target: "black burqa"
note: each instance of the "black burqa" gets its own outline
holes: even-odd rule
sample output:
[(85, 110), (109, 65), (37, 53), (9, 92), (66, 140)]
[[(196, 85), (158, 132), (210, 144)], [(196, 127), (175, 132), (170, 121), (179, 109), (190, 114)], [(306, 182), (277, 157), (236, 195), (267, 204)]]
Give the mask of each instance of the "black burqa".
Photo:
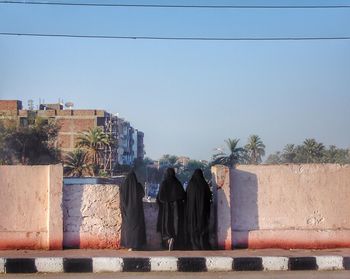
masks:
[(211, 192), (208, 184), (205, 180), (202, 170), (196, 169), (193, 175), (188, 184), (187, 190), (186, 215), (186, 228), (188, 239), (188, 248), (192, 250), (206, 250), (210, 249), (209, 238), (210, 204), (211, 206)]
[(157, 197), (157, 202), (159, 206), (158, 218), (157, 223), (157, 231), (161, 233), (163, 248), (166, 245), (168, 240), (172, 238), (174, 239), (174, 249), (183, 249), (185, 248), (184, 215), (186, 194), (180, 181), (176, 178), (175, 174), (175, 170), (172, 168), (167, 168), (164, 179), (160, 186), (159, 191)]
[(121, 246), (126, 248), (139, 249), (143, 247), (146, 243), (146, 238), (145, 225), (143, 205), (142, 199), (145, 193), (142, 185), (138, 182), (134, 171), (131, 171), (127, 176), (125, 180), (120, 188), (120, 205), (122, 218), (121, 235)]

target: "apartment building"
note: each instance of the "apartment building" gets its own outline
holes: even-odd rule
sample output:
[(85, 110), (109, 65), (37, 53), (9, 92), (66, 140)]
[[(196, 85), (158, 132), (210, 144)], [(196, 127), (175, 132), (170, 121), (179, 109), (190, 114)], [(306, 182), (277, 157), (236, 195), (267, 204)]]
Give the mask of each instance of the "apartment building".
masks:
[[(55, 120), (60, 128), (57, 140), (57, 145), (61, 150), (63, 154), (74, 150), (76, 145), (78, 136), (82, 132), (95, 127), (99, 127), (111, 136), (118, 143), (109, 151), (110, 163), (111, 168), (116, 164), (122, 164), (131, 165), (137, 157), (143, 159), (144, 154), (143, 135), (142, 138), (142, 144), (138, 142), (140, 132), (132, 127), (128, 121), (104, 110), (92, 109), (78, 109), (64, 108), (63, 104), (58, 103), (50, 104), (40, 104), (38, 110), (33, 110), (23, 109), (22, 102), (18, 100), (0, 100), (0, 120), (4, 119), (16, 121), (18, 125), (28, 125), (28, 117), (40, 117)], [(134, 136), (135, 130), (137, 137)]]

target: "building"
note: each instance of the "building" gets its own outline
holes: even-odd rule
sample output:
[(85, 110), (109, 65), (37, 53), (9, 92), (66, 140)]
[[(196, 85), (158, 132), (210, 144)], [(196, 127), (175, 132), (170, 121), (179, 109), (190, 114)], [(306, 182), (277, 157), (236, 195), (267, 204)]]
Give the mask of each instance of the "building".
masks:
[(132, 127), (129, 122), (122, 118), (117, 118), (118, 134), (118, 160), (117, 160), (120, 165), (129, 165), (133, 163), (135, 159), (144, 159), (144, 154), (145, 154), (143, 141), (144, 137), (144, 133)]
[[(57, 141), (57, 147), (61, 150), (63, 154), (74, 150), (80, 133), (98, 126), (115, 140), (116, 144), (114, 147), (107, 151), (106, 157), (108, 160), (108, 169), (112, 169), (117, 164), (131, 165), (136, 158), (143, 158), (144, 151), (143, 142), (143, 133), (135, 129), (131, 126), (129, 122), (103, 110), (71, 109), (65, 109), (63, 105), (59, 103), (51, 104), (40, 104), (38, 110), (27, 110), (23, 109), (22, 102), (17, 100), (0, 100), (0, 119), (6, 119), (16, 121), (18, 125), (28, 125), (28, 118), (38, 116), (44, 118), (55, 120), (60, 128)], [(138, 144), (139, 137), (142, 143)], [(138, 134), (142, 133), (142, 139)]]
[(136, 130), (137, 132), (137, 158), (143, 160), (146, 153), (145, 154), (144, 141), (144, 133), (140, 131)]

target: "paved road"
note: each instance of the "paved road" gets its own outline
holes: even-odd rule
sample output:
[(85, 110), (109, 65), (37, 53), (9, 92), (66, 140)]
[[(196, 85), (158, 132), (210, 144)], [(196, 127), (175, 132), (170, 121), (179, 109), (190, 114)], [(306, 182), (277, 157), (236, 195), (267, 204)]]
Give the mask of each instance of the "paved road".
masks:
[(173, 278), (174, 279), (191, 278), (196, 277), (196, 279), (210, 279), (214, 277), (220, 279), (232, 278), (237, 279), (255, 279), (259, 278), (266, 279), (328, 279), (350, 279), (350, 271), (333, 271), (327, 272), (313, 271), (283, 272), (219, 272), (215, 273), (211, 272), (201, 273), (179, 273), (175, 272), (171, 273), (131, 273), (87, 274), (33, 274), (12, 274), (0, 275), (0, 279), (12, 279), (16, 278), (21, 279), (29, 279), (33, 278), (52, 279), (64, 278), (69, 279), (73, 278), (84, 279), (96, 278), (103, 279), (112, 279), (110, 278), (119, 279), (129, 278), (146, 279), (162, 279), (164, 278), (169, 279)]

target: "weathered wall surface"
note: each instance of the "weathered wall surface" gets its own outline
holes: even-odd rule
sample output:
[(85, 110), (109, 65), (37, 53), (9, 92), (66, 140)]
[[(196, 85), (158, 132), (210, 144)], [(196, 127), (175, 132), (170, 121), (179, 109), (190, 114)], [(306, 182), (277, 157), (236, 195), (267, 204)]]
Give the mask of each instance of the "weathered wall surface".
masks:
[(160, 233), (157, 232), (157, 227), (156, 229), (157, 223), (158, 211), (158, 207), (157, 202), (154, 201), (150, 202), (144, 202), (144, 207), (145, 221), (146, 229), (147, 245), (146, 249), (149, 250), (160, 250), (162, 249), (161, 244), (161, 238)]
[(64, 231), (64, 247), (77, 248), (86, 248), (95, 249), (104, 248), (116, 249), (120, 247), (121, 215), (119, 205), (119, 185), (109, 185), (95, 184), (93, 185), (65, 185), (63, 195)]
[(51, 165), (49, 166), (0, 166), (0, 249), (62, 249), (62, 213), (61, 209), (62, 191), (62, 165)]
[[(77, 184), (75, 185), (65, 185), (63, 193), (64, 236), (64, 247), (69, 248), (110, 249), (120, 249), (121, 225), (122, 222), (120, 208), (119, 186), (114, 184), (108, 185), (99, 184), (87, 185)], [(161, 249), (161, 242), (159, 233), (156, 232), (156, 226), (158, 211), (158, 205), (154, 202), (150, 202), (144, 201), (144, 207), (145, 221), (146, 227), (147, 245), (146, 249), (151, 250), (156, 250)]]
[[(216, 191), (222, 194), (222, 198), (218, 200), (218, 232), (226, 230), (226, 234), (218, 234), (218, 241), (221, 248), (227, 248), (227, 243), (231, 243), (233, 247), (265, 248), (269, 247), (292, 248), (315, 248), (350, 247), (350, 165), (343, 166), (331, 164), (309, 164), (307, 165), (282, 165), (238, 166), (234, 169), (214, 169), (225, 176), (230, 183), (223, 183), (223, 187)], [(231, 218), (230, 226), (219, 219), (223, 214)]]
[(219, 165), (212, 168), (213, 192), (213, 197), (214, 229), (212, 230), (216, 235), (217, 239), (216, 239), (218, 247), (222, 249), (230, 250), (232, 246), (231, 219), (231, 214), (230, 207), (228, 199), (230, 198), (230, 168), (223, 166)]

